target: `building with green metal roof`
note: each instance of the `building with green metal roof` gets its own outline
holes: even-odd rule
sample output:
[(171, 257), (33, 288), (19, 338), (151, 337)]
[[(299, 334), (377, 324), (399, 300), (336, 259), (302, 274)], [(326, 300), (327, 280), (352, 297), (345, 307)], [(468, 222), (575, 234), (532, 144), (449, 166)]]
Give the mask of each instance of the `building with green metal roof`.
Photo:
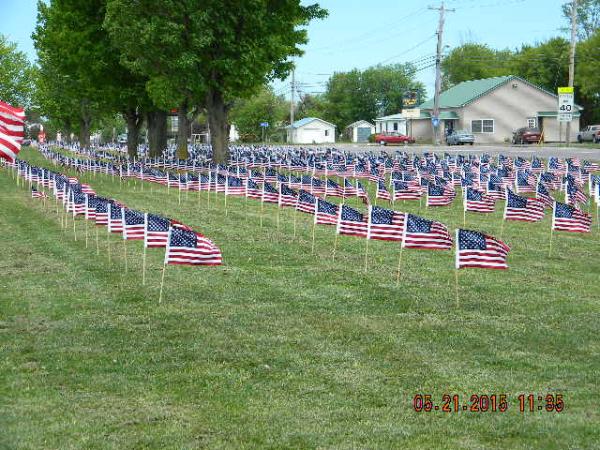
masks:
[[(445, 131), (463, 129), (473, 133), (477, 143), (502, 143), (511, 141), (513, 130), (527, 126), (540, 128), (543, 132), (545, 141), (558, 141), (564, 133), (565, 125), (560, 130), (557, 118), (558, 98), (556, 94), (547, 91), (517, 76), (503, 76), (462, 82), (441, 93), (439, 101), (440, 111), (439, 117), (441, 129)], [(433, 113), (433, 100), (429, 100), (419, 105), (420, 113), (418, 118), (409, 119), (408, 132), (419, 141), (429, 141), (433, 139), (432, 117)], [(579, 130), (580, 106), (575, 105), (572, 126), (572, 139)]]

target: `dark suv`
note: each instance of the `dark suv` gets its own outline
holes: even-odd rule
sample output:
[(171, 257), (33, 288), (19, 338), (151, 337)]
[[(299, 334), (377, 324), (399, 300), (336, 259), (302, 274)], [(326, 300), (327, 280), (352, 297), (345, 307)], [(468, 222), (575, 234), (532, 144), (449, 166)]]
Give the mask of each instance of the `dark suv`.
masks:
[(535, 128), (524, 127), (520, 128), (513, 132), (512, 143), (514, 144), (537, 143), (541, 140), (541, 133), (539, 129)]

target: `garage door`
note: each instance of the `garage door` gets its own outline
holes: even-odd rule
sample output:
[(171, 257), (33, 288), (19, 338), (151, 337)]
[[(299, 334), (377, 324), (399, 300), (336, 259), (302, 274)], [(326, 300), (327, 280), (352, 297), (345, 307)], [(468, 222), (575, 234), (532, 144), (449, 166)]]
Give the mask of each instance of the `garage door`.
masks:
[(358, 127), (357, 130), (357, 142), (368, 142), (368, 139), (371, 133), (371, 128), (369, 127)]

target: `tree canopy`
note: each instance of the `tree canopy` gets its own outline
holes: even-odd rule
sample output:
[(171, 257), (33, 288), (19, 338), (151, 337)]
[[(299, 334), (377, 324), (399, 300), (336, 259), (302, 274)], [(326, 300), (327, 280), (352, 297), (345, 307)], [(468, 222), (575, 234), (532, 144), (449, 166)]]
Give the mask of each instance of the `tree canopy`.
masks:
[(33, 87), (34, 69), (23, 52), (17, 50), (17, 45), (7, 40), (5, 36), (0, 33), (0, 99), (16, 106), (29, 106), (31, 102), (31, 97), (33, 93)]

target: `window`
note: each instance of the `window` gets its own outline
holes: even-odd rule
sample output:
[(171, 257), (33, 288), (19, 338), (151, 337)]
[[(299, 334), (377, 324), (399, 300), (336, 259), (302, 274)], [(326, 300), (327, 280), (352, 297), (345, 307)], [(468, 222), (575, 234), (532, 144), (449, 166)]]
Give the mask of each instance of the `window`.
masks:
[(393, 131), (398, 131), (398, 122), (394, 122), (393, 125)]
[(537, 128), (537, 118), (533, 117), (529, 118), (528, 117), (527, 122), (528, 128)]
[(329, 136), (329, 130), (325, 129), (327, 130), (324, 130), (324, 134), (325, 136)]
[(471, 120), (471, 129), (472, 133), (494, 133), (494, 119), (480, 119), (476, 120)]

